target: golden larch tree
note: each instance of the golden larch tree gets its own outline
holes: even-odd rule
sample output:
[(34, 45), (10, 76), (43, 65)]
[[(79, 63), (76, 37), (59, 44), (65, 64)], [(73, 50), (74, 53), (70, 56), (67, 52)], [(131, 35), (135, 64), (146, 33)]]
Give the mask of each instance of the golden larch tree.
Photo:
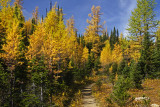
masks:
[(41, 56), (42, 54), (42, 48), (44, 44), (45, 38), (45, 33), (44, 24), (42, 21), (40, 24), (40, 21), (36, 28), (35, 32), (31, 35), (30, 36), (29, 41), (30, 45), (28, 47), (28, 52), (26, 53), (26, 57), (31, 60), (32, 58), (36, 58)]
[[(68, 65), (63, 63), (66, 63), (65, 60), (68, 55), (67, 45), (67, 41), (68, 39), (67, 34), (64, 23), (63, 18), (63, 14), (61, 13), (58, 17), (56, 10), (56, 4), (47, 15), (47, 16), (44, 21), (45, 24), (44, 24), (46, 35), (43, 47), (42, 49), (48, 66), (51, 72), (52, 72), (53, 65), (57, 65), (58, 72), (59, 71), (61, 71), (62, 66), (66, 66)], [(55, 72), (57, 72), (56, 70)]]
[(84, 66), (88, 60), (89, 52), (88, 48), (85, 46), (83, 49), (83, 51), (81, 61), (82, 65)]
[(19, 50), (20, 40), (22, 40), (22, 35), (21, 37), (20, 32), (23, 30), (19, 28), (19, 24), (20, 22), (17, 18), (13, 18), (12, 21), (13, 22), (10, 22), (8, 26), (10, 26), (6, 31), (6, 44), (5, 44), (2, 46), (2, 50), (4, 50), (4, 53), (1, 54), (1, 56), (5, 61), (7, 63), (10, 65), (14, 66), (18, 63), (17, 60), (17, 59), (19, 55)]
[(102, 51), (100, 57), (100, 61), (103, 67), (106, 67), (104, 66), (109, 65), (112, 61), (112, 54), (109, 41), (107, 39), (105, 46)]
[(12, 11), (14, 11), (12, 7), (10, 5), (11, 0), (0, 0), (0, 14), (1, 24), (6, 30), (8, 26), (9, 28), (10, 26), (9, 25), (10, 21), (12, 21), (13, 16), (14, 12)]
[(141, 55), (140, 50), (141, 50), (141, 46), (139, 44), (139, 42), (138, 42), (131, 40), (129, 44), (130, 44), (130, 47), (126, 50), (128, 50), (129, 56), (132, 60), (133, 58), (137, 63)]
[(70, 38), (66, 41), (68, 41), (67, 44), (68, 44), (67, 47), (69, 51), (67, 52), (71, 55), (69, 56), (71, 60), (72, 57), (72, 60), (75, 66), (78, 66), (80, 63), (81, 56), (80, 55), (81, 52), (77, 52), (81, 50), (81, 46), (78, 44), (77, 39), (77, 30), (74, 25), (75, 22), (74, 21), (73, 15), (68, 21), (67, 19), (67, 26), (66, 31), (67, 29), (67, 36)]
[(118, 64), (122, 61), (123, 57), (123, 53), (120, 45), (116, 43), (114, 46), (114, 48), (112, 52), (112, 61), (117, 63)]
[(92, 20), (87, 20), (87, 24), (88, 22), (89, 26), (87, 26), (86, 30), (84, 35), (85, 35), (84, 39), (85, 39), (86, 44), (91, 44), (92, 46), (93, 47), (88, 47), (90, 52), (91, 50), (95, 55), (96, 58), (100, 52), (99, 46), (100, 44), (99, 32), (101, 32), (102, 26), (101, 24), (100, 26), (100, 14), (101, 16), (100, 10), (100, 6), (94, 7), (96, 6), (92, 6), (91, 11), (93, 12), (88, 15), (91, 19)]
[(28, 37), (31, 33), (32, 27), (32, 23), (30, 18), (29, 20), (27, 20), (24, 24), (24, 28), (26, 32), (26, 34)]
[(77, 45), (78, 45), (76, 35), (76, 31), (77, 31), (75, 27), (74, 26), (74, 22), (75, 24), (73, 16), (68, 20), (67, 21), (67, 25), (66, 23), (67, 27), (66, 26), (67, 34), (68, 38), (69, 36), (68, 45), (68, 50), (70, 50), (70, 52), (69, 52), (72, 57), (73, 50), (74, 52)]

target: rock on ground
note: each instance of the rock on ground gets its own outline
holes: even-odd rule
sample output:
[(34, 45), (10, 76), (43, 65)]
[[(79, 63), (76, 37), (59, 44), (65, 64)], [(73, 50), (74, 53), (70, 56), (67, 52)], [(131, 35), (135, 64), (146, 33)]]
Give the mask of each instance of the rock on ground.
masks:
[(151, 107), (160, 107), (158, 104), (151, 104)]

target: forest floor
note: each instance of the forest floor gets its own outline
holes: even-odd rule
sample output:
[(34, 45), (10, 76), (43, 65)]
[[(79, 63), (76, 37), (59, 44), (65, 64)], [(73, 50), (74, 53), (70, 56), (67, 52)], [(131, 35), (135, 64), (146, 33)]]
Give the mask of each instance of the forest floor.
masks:
[(82, 91), (82, 107), (99, 107), (95, 99), (92, 94), (92, 89), (91, 89), (93, 85), (94, 87), (95, 83), (93, 83), (85, 87)]
[(142, 85), (143, 87), (143, 89), (141, 90), (139, 90), (133, 89), (128, 92), (134, 97), (140, 97), (144, 96), (149, 97), (151, 101), (150, 104), (156, 104), (160, 105), (160, 79), (147, 79), (145, 80), (144, 80)]
[[(160, 79), (147, 79), (145, 80), (144, 80), (142, 84), (143, 88), (143, 89), (140, 90), (136, 89), (131, 89), (130, 88), (129, 93), (131, 96), (132, 97), (136, 98), (137, 97), (143, 97), (141, 96), (149, 97), (151, 102), (149, 103), (152, 104), (156, 104), (160, 105)], [(100, 107), (104, 107), (108, 106), (108, 103), (106, 102), (106, 98), (110, 98), (110, 94), (111, 94), (113, 88), (111, 84), (112, 83), (103, 83), (101, 87), (100, 86), (100, 90), (96, 89), (99, 87), (95, 86), (97, 85), (93, 86), (92, 91), (94, 94), (93, 94), (96, 99), (98, 100)]]

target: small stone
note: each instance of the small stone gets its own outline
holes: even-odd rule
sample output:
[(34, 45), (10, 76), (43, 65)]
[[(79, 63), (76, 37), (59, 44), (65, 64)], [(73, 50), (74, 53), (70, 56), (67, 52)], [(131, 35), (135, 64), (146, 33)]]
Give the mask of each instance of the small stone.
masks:
[(136, 101), (149, 100), (149, 97), (136, 97), (135, 100)]
[(151, 107), (160, 107), (158, 104), (151, 104)]

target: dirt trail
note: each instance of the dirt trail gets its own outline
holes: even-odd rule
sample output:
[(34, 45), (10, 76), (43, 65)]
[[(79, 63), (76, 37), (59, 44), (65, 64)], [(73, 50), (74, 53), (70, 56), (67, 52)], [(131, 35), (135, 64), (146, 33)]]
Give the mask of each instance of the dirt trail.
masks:
[(99, 107), (98, 104), (97, 104), (95, 99), (92, 95), (92, 90), (91, 89), (94, 84), (95, 86), (95, 83), (91, 84), (90, 85), (85, 87), (82, 91), (83, 99), (82, 98), (83, 103), (82, 101), (82, 107)]

